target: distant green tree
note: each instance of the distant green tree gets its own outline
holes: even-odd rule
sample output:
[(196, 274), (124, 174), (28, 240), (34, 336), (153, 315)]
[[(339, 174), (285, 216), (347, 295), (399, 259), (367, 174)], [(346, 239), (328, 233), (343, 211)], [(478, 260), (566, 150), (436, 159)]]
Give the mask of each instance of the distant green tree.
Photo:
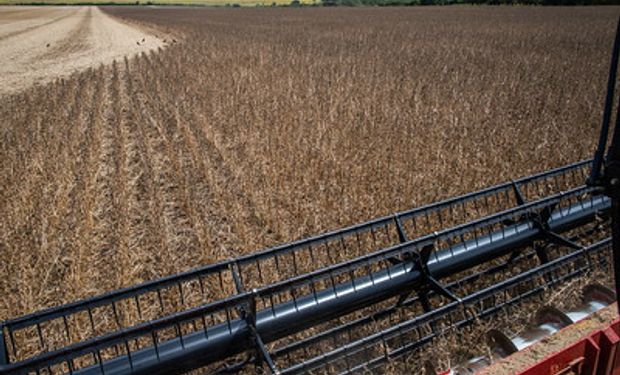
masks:
[(421, 5), (442, 5), (465, 4), (509, 5), (534, 5), (553, 6), (562, 5), (566, 6), (573, 5), (620, 5), (620, 0), (319, 0), (323, 6), (333, 6), (337, 5), (344, 6), (358, 6), (362, 5), (369, 6)]

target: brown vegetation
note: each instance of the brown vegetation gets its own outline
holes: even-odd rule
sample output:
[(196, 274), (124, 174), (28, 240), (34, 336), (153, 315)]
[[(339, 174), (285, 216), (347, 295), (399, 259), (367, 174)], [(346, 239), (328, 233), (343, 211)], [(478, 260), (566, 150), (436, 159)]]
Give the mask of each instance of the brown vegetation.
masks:
[(164, 30), (184, 34), (183, 42), (173, 42), (165, 49), (94, 69), (4, 99), (0, 111), (0, 255), (3, 260), (0, 273), (0, 320), (176, 272), (464, 192), (591, 156), (598, 131), (604, 85), (617, 8), (455, 8), (357, 9), (107, 9), (109, 13)]

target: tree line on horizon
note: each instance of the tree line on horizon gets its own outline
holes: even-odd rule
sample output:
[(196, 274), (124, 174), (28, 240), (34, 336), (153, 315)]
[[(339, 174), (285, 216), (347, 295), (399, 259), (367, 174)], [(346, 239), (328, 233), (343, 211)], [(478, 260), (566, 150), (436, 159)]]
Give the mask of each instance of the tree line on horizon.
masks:
[(497, 5), (536, 5), (547, 6), (570, 5), (620, 5), (620, 0), (322, 0), (322, 5), (327, 6), (401, 6), (434, 5), (453, 5), (464, 4)]

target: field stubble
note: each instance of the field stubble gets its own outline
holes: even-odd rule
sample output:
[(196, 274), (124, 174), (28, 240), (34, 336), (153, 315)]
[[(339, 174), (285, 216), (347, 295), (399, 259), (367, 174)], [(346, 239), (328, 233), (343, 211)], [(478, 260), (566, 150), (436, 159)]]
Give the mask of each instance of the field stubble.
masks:
[(0, 315), (2, 319), (180, 271), (479, 188), (591, 156), (598, 132), (606, 70), (618, 8), (550, 8), (262, 9), (145, 9), (105, 8), (112, 15), (185, 35), (182, 43), (94, 69), (6, 98), (0, 110), (0, 216), (0, 255), (5, 260), (0, 267)]

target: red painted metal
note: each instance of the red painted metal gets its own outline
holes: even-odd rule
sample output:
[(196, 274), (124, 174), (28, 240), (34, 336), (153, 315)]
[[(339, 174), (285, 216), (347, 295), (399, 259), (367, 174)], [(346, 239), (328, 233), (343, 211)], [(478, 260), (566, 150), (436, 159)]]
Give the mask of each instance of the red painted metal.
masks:
[(601, 348), (593, 337), (588, 337), (552, 355), (537, 363), (520, 373), (520, 375), (549, 375), (572, 374), (595, 375), (599, 364)]
[(549, 356), (518, 374), (519, 375), (562, 375), (566, 374), (585, 375), (620, 375), (620, 318), (616, 318), (608, 327), (591, 333), (586, 337), (575, 343)]
[[(539, 362), (516, 374), (519, 375), (620, 375), (620, 316), (607, 327), (591, 333), (587, 336), (559, 351), (548, 356)], [(451, 375), (451, 369), (438, 373), (438, 375)], [(488, 368), (485, 373), (492, 373), (492, 368)], [(524, 350), (532, 350), (531, 347)]]

